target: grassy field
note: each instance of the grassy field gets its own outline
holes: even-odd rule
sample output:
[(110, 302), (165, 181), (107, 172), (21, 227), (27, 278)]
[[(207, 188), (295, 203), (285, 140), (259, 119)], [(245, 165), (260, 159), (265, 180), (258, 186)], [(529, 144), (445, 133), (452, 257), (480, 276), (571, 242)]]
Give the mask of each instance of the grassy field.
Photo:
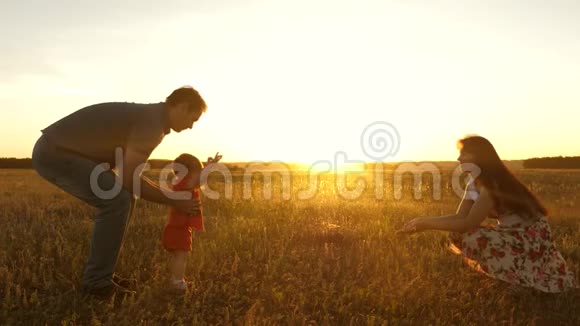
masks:
[[(450, 173), (443, 174), (443, 196), (441, 200), (431, 199), (429, 183), (424, 182), (423, 199), (413, 199), (412, 180), (405, 180), (402, 200), (393, 200), (392, 176), (386, 173), (384, 199), (376, 200), (372, 186), (357, 200), (346, 200), (336, 194), (333, 176), (323, 177), (316, 197), (306, 200), (296, 199), (297, 192), (307, 186), (307, 176), (297, 173), (292, 178), (293, 199), (284, 201), (275, 185), (272, 200), (265, 200), (261, 193), (261, 177), (254, 178), (252, 201), (242, 198), (242, 177), (237, 175), (232, 199), (204, 200), (206, 232), (195, 238), (187, 273), (196, 288), (182, 297), (171, 296), (165, 290), (167, 256), (160, 244), (161, 232), (167, 216), (167, 208), (139, 200), (117, 269), (118, 275), (139, 279), (140, 292), (134, 297), (103, 302), (81, 299), (78, 284), (88, 251), (93, 209), (47, 183), (30, 170), (0, 170), (0, 324), (100, 325), (215, 324), (399, 324), (466, 325), (471, 324), (504, 325), (580, 324), (580, 295), (576, 293), (549, 295), (528, 290), (516, 291), (467, 269), (459, 258), (448, 251), (446, 233), (430, 232), (408, 237), (395, 236), (395, 230), (412, 217), (453, 213), (459, 200), (450, 189)], [(580, 171), (518, 170), (517, 175), (539, 195), (549, 209), (556, 243), (580, 280)], [(223, 193), (223, 178), (213, 175), (210, 185)], [(280, 178), (274, 178), (274, 184), (280, 186)]]

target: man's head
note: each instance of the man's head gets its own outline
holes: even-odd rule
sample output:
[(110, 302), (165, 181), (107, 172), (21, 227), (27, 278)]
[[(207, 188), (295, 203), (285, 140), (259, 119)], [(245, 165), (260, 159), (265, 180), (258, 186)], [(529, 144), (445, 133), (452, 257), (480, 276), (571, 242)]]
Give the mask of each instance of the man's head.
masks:
[(189, 86), (185, 86), (175, 90), (166, 98), (166, 108), (168, 116), (169, 127), (175, 131), (179, 132), (185, 129), (191, 129), (193, 125), (207, 109), (207, 106), (204, 100), (196, 90)]

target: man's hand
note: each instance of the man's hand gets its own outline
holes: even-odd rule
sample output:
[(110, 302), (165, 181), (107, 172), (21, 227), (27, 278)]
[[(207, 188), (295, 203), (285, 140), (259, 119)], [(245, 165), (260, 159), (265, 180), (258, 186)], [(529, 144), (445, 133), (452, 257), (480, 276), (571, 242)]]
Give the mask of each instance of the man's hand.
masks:
[(191, 198), (192, 199), (187, 199), (175, 200), (173, 207), (182, 212), (189, 215), (195, 215), (199, 214), (200, 210), (201, 203), (199, 199)]

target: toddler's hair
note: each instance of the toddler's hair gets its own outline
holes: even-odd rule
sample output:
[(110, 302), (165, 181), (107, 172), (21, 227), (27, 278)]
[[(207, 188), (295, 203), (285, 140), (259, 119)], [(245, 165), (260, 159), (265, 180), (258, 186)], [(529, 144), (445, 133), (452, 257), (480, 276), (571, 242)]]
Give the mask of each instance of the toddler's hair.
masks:
[[(184, 165), (187, 169), (189, 174), (193, 172), (199, 172), (203, 169), (203, 165), (200, 160), (196, 157), (190, 154), (185, 153), (180, 155), (175, 159), (173, 163), (175, 164), (176, 163)], [(174, 170), (174, 174), (178, 174), (174, 166), (173, 172)]]

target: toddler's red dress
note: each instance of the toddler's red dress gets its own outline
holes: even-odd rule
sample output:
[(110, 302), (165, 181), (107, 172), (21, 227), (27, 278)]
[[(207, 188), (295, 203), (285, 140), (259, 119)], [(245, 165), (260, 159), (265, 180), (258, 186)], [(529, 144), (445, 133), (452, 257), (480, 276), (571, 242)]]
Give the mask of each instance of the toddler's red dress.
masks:
[[(163, 231), (162, 243), (165, 249), (169, 251), (191, 251), (192, 247), (192, 229), (200, 232), (204, 232), (203, 218), (200, 206), (199, 214), (193, 215), (189, 215), (171, 207), (169, 214), (169, 219)], [(174, 191), (180, 191), (184, 190), (188, 179), (184, 179), (172, 187)], [(199, 199), (199, 189), (193, 189), (192, 192), (193, 198)]]

